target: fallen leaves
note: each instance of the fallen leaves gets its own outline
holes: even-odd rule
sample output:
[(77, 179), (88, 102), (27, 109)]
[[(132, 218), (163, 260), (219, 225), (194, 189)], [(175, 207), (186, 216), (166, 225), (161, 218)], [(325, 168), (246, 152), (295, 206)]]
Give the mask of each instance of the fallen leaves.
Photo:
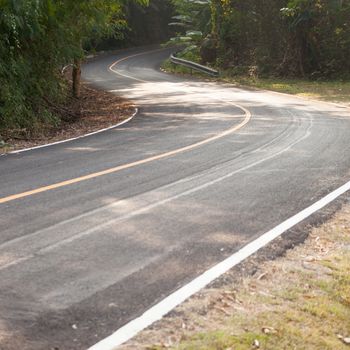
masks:
[(253, 344), (252, 344), (254, 348), (258, 349), (259, 347), (260, 349), (260, 343), (256, 338), (253, 342)]
[(112, 93), (93, 89), (82, 84), (82, 95), (80, 99), (67, 98), (67, 102), (61, 109), (80, 116), (66, 123), (64, 115), (61, 116), (61, 121), (58, 126), (51, 126), (46, 124), (40, 125), (37, 130), (15, 129), (2, 131), (3, 140), (0, 139), (0, 154), (15, 150), (32, 147), (76, 137), (105, 128), (109, 127), (130, 116), (134, 112), (134, 108), (131, 104)]
[(350, 345), (350, 337), (345, 337), (339, 334), (337, 336), (339, 340), (341, 340), (344, 344), (349, 345)]
[[(350, 204), (341, 212), (340, 216), (324, 225), (316, 228), (304, 244), (287, 252), (285, 256), (279, 259), (261, 264), (248, 276), (244, 276), (241, 282), (223, 284), (222, 288), (205, 289), (197, 296), (180, 306), (175, 319), (171, 317), (160, 322), (158, 329), (146, 333), (140, 338), (149, 345), (151, 336), (156, 345), (162, 338), (164, 347), (169, 345), (168, 337), (172, 331), (178, 337), (171, 349), (222, 349), (229, 350), (244, 349), (248, 350), (259, 349), (279, 350), (284, 349), (323, 349), (326, 340), (330, 349), (344, 349), (350, 345), (350, 335), (346, 332), (348, 321), (346, 308), (349, 304), (348, 281), (350, 236)], [(131, 344), (121, 348), (125, 350), (143, 349), (141, 340), (137, 345)], [(343, 222), (342, 228), (338, 229), (337, 222)], [(335, 336), (334, 329), (342, 335)]]
[(275, 334), (278, 332), (272, 327), (262, 327), (262, 332), (265, 334)]

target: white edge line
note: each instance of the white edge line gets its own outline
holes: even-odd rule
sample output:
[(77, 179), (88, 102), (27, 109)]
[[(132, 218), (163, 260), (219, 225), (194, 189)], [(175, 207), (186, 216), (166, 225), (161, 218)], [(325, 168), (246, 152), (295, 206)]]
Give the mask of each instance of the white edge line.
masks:
[[(33, 150), (51, 146), (67, 142), (73, 141), (78, 139), (83, 138), (96, 134), (113, 129), (122, 125), (128, 122), (136, 116), (139, 110), (135, 106), (135, 111), (133, 115), (127, 119), (115, 125), (110, 126), (110, 127), (99, 130), (73, 138), (68, 139), (55, 142), (43, 145), (33, 147), (14, 151), (4, 153), (0, 154), (0, 156), (4, 156), (10, 154), (17, 154)], [(115, 71), (111, 68), (119, 62), (131, 57), (155, 51), (165, 50), (167, 48), (160, 48), (162, 49), (157, 49), (149, 51), (143, 53), (139, 53), (134, 55), (125, 57), (113, 63), (109, 68), (111, 71), (117, 74), (121, 74), (120, 73)], [(73, 64), (69, 64), (64, 67), (63, 66), (62, 73), (70, 66)], [(91, 55), (93, 56), (89, 58), (98, 57), (98, 55)], [(136, 79), (134, 78), (129, 76), (125, 76), (131, 79)], [(102, 54), (105, 51), (101, 51)]]
[(17, 154), (33, 150), (47, 147), (59, 144), (66, 143), (72, 141), (90, 136), (104, 132), (118, 127), (124, 124), (125, 124), (135, 117), (139, 111), (135, 106), (135, 112), (128, 118), (119, 123), (106, 128), (95, 131), (87, 134), (81, 135), (77, 137), (67, 139), (47, 144), (24, 149), (18, 150), (13, 151), (2, 154), (0, 154), (0, 156), (4, 156), (10, 154)]
[(208, 270), (149, 309), (139, 317), (131, 321), (116, 331), (115, 333), (89, 348), (89, 350), (114, 350), (120, 345), (131, 339), (141, 331), (160, 319), (171, 311), (180, 304), (193, 295), (238, 264), (255, 253), (259, 250), (291, 228), (319, 210), (327, 205), (346, 192), (350, 190), (350, 181), (349, 181), (310, 206), (293, 216), (251, 242), (235, 253), (218, 264)]

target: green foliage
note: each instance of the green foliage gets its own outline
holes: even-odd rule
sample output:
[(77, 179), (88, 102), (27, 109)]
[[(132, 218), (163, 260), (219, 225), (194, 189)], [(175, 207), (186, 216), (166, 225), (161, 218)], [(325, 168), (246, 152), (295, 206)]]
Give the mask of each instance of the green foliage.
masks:
[[(83, 57), (83, 47), (102, 36), (111, 35), (117, 36), (125, 26), (124, 11), (127, 1), (120, 0), (0, 0), (0, 130), (6, 128), (24, 128), (31, 131), (43, 123), (58, 121), (50, 111), (50, 106), (62, 100), (65, 87), (62, 81), (61, 72), (62, 67), (66, 64)], [(135, 0), (139, 4), (146, 5), (148, 0)]]
[(257, 66), (260, 74), (273, 74), (294, 76), (323, 77), (341, 77), (345, 75), (349, 76), (350, 68), (349, 62), (346, 58), (350, 53), (350, 1), (328, 0), (293, 0), (289, 1), (275, 0), (249, 0), (242, 5), (239, 1), (226, 1), (222, 17), (222, 25), (219, 32), (220, 36), (221, 57), (224, 64), (235, 65), (247, 64)]
[(191, 61), (200, 62), (202, 61), (201, 48), (203, 41), (211, 31), (211, 14), (210, 10), (211, 0), (172, 0), (177, 14), (171, 18), (173, 21), (168, 25), (176, 29), (176, 35), (168, 42), (173, 45), (174, 44), (181, 46), (185, 48), (181, 55), (184, 58)]
[(173, 21), (169, 25), (175, 28), (177, 34), (172, 40), (172, 42), (193, 46), (194, 45), (199, 45), (201, 41), (210, 31), (210, 0), (173, 0), (177, 15), (172, 17)]
[[(211, 45), (216, 48), (217, 65), (226, 68), (235, 67), (239, 70), (249, 71), (253, 69), (259, 75), (301, 76), (318, 79), (323, 77), (336, 78), (350, 78), (350, 62), (348, 58), (350, 54), (350, 0), (219, 0), (203, 1), (173, 0), (180, 16), (177, 21), (182, 23), (182, 28), (203, 31), (203, 38), (211, 31)], [(198, 19), (201, 18), (196, 11), (193, 6), (202, 6), (211, 12), (204, 30)], [(181, 33), (183, 37), (184, 30)]]
[[(141, 3), (129, 0), (125, 2), (123, 13), (124, 20), (127, 25), (122, 26), (116, 31), (113, 31), (113, 36), (104, 36), (101, 41), (99, 38), (91, 43), (92, 48), (98, 50), (107, 50), (125, 47), (143, 46), (150, 44), (162, 43), (168, 40), (172, 35), (172, 28), (167, 25), (169, 23), (173, 14), (173, 6), (171, 0), (150, 0), (148, 6), (145, 6)], [(117, 31), (118, 35), (114, 35)]]
[(143, 45), (165, 42), (171, 35), (172, 28), (168, 26), (169, 21), (171, 21), (171, 17), (173, 14), (173, 6), (171, 0), (150, 0), (149, 5), (146, 7), (136, 3), (129, 3), (128, 9), (126, 17), (127, 19), (129, 30), (126, 36), (127, 43), (134, 45)]
[(40, 2), (32, 0), (22, 1), (1, 1), (0, 23), (0, 127), (32, 128), (35, 124), (51, 118), (50, 114), (44, 106), (42, 98), (44, 94), (48, 98), (53, 98), (61, 88), (60, 80), (58, 79), (59, 71), (53, 70), (52, 67), (58, 67), (65, 61), (59, 58), (63, 53), (61, 47), (54, 44), (58, 41), (62, 41), (56, 30), (57, 23), (49, 0)]
[(169, 24), (175, 26), (183, 34), (182, 28), (185, 30), (196, 30), (201, 32), (206, 36), (210, 31), (210, 6), (211, 0), (172, 0), (175, 8), (178, 14), (172, 18), (175, 20)]
[[(281, 9), (281, 12), (288, 24), (289, 34), (288, 38), (287, 55), (291, 67), (295, 66), (300, 69), (293, 68), (301, 75), (309, 75), (317, 77), (322, 76), (338, 76), (345, 73), (349, 75), (350, 67), (348, 58), (350, 53), (350, 1), (330, 0), (307, 1), (305, 0), (294, 0), (288, 2), (287, 7)], [(294, 51), (294, 57), (290, 52)]]
[(178, 54), (178, 57), (194, 62), (199, 62), (200, 60), (200, 53), (199, 49), (197, 45), (190, 45), (188, 46)]

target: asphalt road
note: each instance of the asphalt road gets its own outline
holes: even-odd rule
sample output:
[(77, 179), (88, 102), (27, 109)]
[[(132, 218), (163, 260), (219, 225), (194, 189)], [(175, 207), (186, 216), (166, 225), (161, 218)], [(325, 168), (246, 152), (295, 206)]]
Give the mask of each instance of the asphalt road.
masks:
[[(83, 78), (97, 87), (118, 93), (134, 100), (141, 110), (133, 120), (119, 128), (79, 140), (46, 148), (0, 157), (0, 198), (10, 198), (0, 205), (0, 349), (84, 349), (100, 340), (182, 285), (234, 252), (245, 244), (306, 207), (350, 179), (350, 124), (349, 111), (343, 108), (272, 93), (239, 89), (228, 85), (176, 77), (159, 72), (159, 64), (170, 53), (165, 49), (134, 56), (138, 51), (126, 51), (97, 58), (83, 68)], [(15, 199), (9, 196), (64, 182), (61, 187)], [(94, 178), (70, 184), (64, 181), (95, 173)], [(115, 72), (108, 69), (113, 63), (131, 55), (112, 67)], [(109, 174), (100, 173), (113, 167)]]

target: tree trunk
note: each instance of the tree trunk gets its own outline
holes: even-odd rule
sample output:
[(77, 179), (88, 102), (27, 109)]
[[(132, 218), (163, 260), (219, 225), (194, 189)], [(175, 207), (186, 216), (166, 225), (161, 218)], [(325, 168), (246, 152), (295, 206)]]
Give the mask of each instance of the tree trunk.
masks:
[(223, 10), (221, 0), (213, 0), (211, 4), (212, 24), (212, 34), (215, 40), (219, 40), (219, 33), (221, 25), (222, 20)]
[(77, 57), (74, 61), (72, 76), (73, 84), (73, 96), (76, 98), (80, 98), (80, 94), (81, 76), (81, 59), (77, 59)]

